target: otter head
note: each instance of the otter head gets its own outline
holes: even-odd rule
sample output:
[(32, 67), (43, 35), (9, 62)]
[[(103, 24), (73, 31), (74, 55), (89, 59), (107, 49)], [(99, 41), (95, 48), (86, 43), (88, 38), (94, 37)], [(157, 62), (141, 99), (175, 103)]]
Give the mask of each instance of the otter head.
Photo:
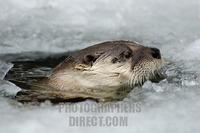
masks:
[(103, 92), (108, 93), (116, 91), (121, 88), (132, 88), (137, 85), (144, 83), (144, 81), (153, 79), (159, 74), (159, 70), (162, 65), (162, 61), (160, 51), (156, 48), (145, 47), (137, 43), (125, 41), (115, 41), (113, 42), (107, 42), (99, 44), (77, 51), (73, 53), (62, 63), (55, 68), (52, 74), (49, 78), (50, 82), (48, 83), (55, 88), (63, 89), (66, 90), (70, 89), (75, 90), (75, 89), (85, 91), (92, 90), (92, 92), (99, 91)]

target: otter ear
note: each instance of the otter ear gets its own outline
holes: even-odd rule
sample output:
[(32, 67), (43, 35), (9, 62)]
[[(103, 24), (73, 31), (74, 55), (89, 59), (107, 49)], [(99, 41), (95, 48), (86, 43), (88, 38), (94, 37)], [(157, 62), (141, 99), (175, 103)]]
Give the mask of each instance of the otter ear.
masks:
[(98, 58), (92, 55), (87, 55), (85, 56), (84, 57), (84, 63), (88, 65), (92, 65), (96, 60)]

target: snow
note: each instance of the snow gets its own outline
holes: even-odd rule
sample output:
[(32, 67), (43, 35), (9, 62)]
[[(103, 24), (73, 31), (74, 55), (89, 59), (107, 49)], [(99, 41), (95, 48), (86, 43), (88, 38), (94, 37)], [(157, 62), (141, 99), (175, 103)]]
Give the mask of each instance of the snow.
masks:
[(7, 63), (0, 61), (0, 79), (4, 79), (4, 78), (6, 74), (10, 69), (11, 67), (12, 69), (13, 64), (9, 63)]

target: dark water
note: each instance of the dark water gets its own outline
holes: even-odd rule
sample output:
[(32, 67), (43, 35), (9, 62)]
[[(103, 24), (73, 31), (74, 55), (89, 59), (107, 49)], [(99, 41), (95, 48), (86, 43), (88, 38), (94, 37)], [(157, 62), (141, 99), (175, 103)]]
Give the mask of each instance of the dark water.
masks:
[[(67, 57), (68, 53), (53, 54), (49, 53), (42, 53), (34, 52), (32, 53), (28, 53), (28, 55), (27, 55), (24, 53), (14, 55), (12, 54), (8, 55), (4, 55), (1, 57), (0, 58), (5, 58), (3, 59), (10, 62), (15, 65), (12, 68), (7, 74), (5, 78), (7, 80), (11, 80), (27, 81), (35, 78), (46, 77), (51, 71), (54, 67), (63, 61)], [(35, 56), (36, 55), (38, 56)]]

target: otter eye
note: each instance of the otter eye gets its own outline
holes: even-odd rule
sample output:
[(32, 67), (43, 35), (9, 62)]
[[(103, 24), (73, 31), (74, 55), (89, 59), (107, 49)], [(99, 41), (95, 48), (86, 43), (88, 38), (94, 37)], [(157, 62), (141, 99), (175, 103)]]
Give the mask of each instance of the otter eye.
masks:
[(114, 57), (116, 58), (113, 58), (111, 62), (114, 63), (116, 63), (118, 60), (118, 58)]
[(84, 58), (84, 62), (87, 64), (91, 64), (96, 61), (96, 58), (92, 55), (86, 55)]

